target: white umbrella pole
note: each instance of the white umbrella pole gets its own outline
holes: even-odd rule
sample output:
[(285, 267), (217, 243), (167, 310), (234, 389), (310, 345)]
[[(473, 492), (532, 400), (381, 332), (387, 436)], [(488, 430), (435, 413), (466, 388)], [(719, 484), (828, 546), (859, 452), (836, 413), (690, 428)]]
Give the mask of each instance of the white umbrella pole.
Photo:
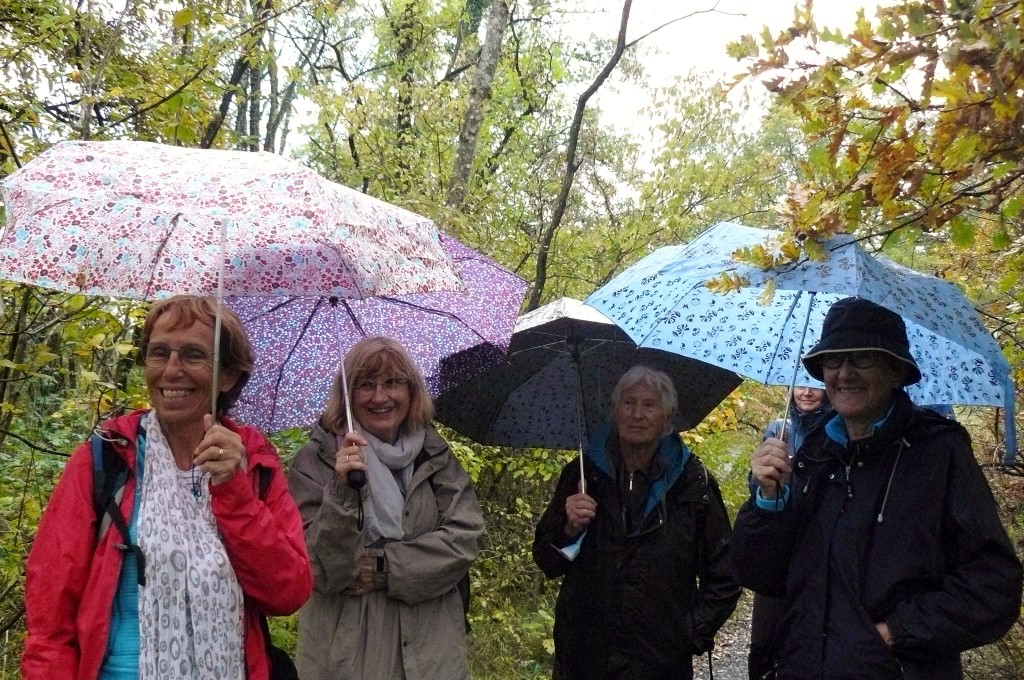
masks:
[[(340, 360), (340, 368), (343, 398), (345, 406), (347, 432), (351, 433), (354, 429), (351, 405), (350, 393), (348, 389), (347, 379), (342, 342), (340, 319), (338, 315), (338, 306), (339, 300), (335, 295), (329, 299), (333, 309), (336, 328), (336, 335)], [(348, 485), (352, 488), (358, 490), (365, 485), (367, 480), (365, 472), (361, 470), (350, 470), (347, 474)], [(358, 528), (362, 530), (362, 500), (360, 496)]]
[[(789, 416), (794, 394), (796, 378), (798, 372), (808, 325), (816, 293), (811, 292), (802, 332), (790, 383), (789, 385), (779, 438), (784, 440), (789, 423)], [(791, 455), (796, 453), (794, 450)]]
[(217, 416), (217, 404), (219, 392), (220, 358), (220, 343), (222, 328), (222, 311), (224, 292), (225, 261), (226, 253), (227, 227), (228, 220), (222, 219), (220, 239), (220, 254), (218, 272), (215, 321), (214, 328), (213, 365), (211, 400), (211, 414), (216, 420)]
[(341, 385), (346, 414), (346, 421), (347, 431), (350, 432), (354, 431), (350, 397), (348, 389), (342, 341), (342, 329), (339, 316), (338, 307), (339, 299), (335, 296), (330, 297), (330, 303), (332, 307), (336, 330), (336, 336), (341, 376)]
[(572, 351), (571, 355), (575, 370), (577, 381), (577, 407), (578, 429), (578, 447), (580, 474), (579, 493), (586, 493), (586, 486), (584, 470), (584, 446), (585, 420), (585, 413), (583, 403), (583, 389), (578, 342), (575, 330), (575, 324), (573, 324), (572, 334), (571, 338), (572, 344)]

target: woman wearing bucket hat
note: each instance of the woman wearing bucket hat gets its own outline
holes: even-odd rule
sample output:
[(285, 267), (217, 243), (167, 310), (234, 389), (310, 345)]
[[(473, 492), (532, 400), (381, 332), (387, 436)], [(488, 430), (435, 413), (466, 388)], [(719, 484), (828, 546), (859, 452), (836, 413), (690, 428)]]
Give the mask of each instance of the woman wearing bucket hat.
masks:
[(836, 414), (824, 427), (810, 435), (792, 461), (782, 440), (767, 438), (752, 455), (751, 471), (758, 488), (737, 515), (731, 558), (738, 581), (756, 592), (785, 597), (785, 611), (776, 642), (774, 675), (778, 678), (963, 678), (959, 652), (998, 640), (1010, 627), (1020, 612), (1022, 568), (998, 516), (992, 493), (974, 457), (968, 435), (961, 425), (911, 403), (903, 388), (920, 380), (921, 374), (911, 353), (902, 317), (867, 300), (852, 298), (835, 303), (826, 316), (820, 342), (802, 358), (810, 375), (822, 381)]

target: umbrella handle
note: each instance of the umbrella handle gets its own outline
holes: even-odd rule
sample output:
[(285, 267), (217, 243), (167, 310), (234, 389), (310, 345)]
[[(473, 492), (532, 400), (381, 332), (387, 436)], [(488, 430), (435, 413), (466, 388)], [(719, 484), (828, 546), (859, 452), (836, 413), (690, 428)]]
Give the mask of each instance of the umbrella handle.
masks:
[[(347, 432), (351, 433), (354, 430), (350, 396), (347, 379), (344, 357), (342, 356), (340, 360), (341, 385), (345, 407)], [(358, 491), (366, 484), (367, 480), (365, 472), (361, 470), (350, 470), (347, 474), (347, 482), (349, 487)], [(334, 315), (336, 326), (336, 333), (339, 349), (339, 355), (341, 355), (341, 330), (337, 307), (338, 301), (336, 297), (332, 297), (330, 301), (334, 310)]]
[(222, 311), (224, 292), (225, 261), (226, 255), (227, 229), (228, 219), (221, 219), (220, 254), (218, 270), (214, 332), (213, 363), (211, 399), (211, 414), (216, 420), (217, 416), (217, 404), (219, 393), (220, 361), (220, 342), (222, 330)]
[(586, 493), (586, 489), (584, 461), (584, 451), (583, 451), (582, 442), (579, 448), (579, 464), (580, 470), (579, 493), (584, 494)]

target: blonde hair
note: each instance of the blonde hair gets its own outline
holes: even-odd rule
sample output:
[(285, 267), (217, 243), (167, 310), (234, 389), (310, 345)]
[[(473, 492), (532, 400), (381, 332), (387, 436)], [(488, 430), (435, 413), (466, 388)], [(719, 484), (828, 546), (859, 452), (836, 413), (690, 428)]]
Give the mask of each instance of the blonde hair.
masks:
[(672, 379), (664, 372), (645, 365), (635, 365), (624, 374), (613, 389), (611, 396), (611, 406), (614, 413), (623, 392), (637, 385), (642, 384), (654, 390), (658, 397), (669, 428), (666, 434), (671, 431), (671, 423), (676, 413), (678, 402), (677, 392)]
[[(434, 414), (434, 407), (423, 376), (404, 347), (395, 339), (383, 336), (370, 336), (358, 341), (346, 354), (344, 364), (349, 394), (353, 394), (355, 385), (366, 380), (372, 380), (382, 377), (395, 377), (407, 380), (410, 393), (410, 410), (403, 425), (409, 430), (423, 429), (429, 424)], [(336, 434), (342, 434), (346, 428), (346, 418), (342, 387), (342, 374), (339, 369), (332, 383), (331, 391), (322, 419), (322, 426)]]

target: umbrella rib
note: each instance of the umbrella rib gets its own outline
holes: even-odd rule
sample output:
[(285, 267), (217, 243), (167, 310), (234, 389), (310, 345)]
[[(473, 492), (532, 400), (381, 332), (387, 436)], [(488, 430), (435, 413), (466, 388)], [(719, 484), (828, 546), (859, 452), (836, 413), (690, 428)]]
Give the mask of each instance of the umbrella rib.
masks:
[(490, 341), (482, 335), (474, 328), (457, 314), (444, 310), (440, 310), (422, 306), (412, 302), (389, 296), (380, 296), (379, 299), (393, 303), (406, 306), (429, 314), (448, 318), (459, 322), (468, 330), (472, 332), (475, 336), (485, 343)]
[(346, 300), (342, 299), (338, 299), (338, 304), (343, 308), (355, 327), (362, 337), (367, 337), (367, 334), (353, 311)]
[[(347, 261), (347, 257), (345, 253), (331, 241), (323, 238), (315, 238), (313, 242), (333, 252), (343, 261)], [(368, 297), (365, 292), (359, 285), (359, 278), (353, 275), (352, 280), (352, 284), (358, 292), (358, 299), (365, 299)]]
[[(794, 297), (781, 328), (779, 330), (781, 335), (782, 329), (786, 328), (789, 322), (793, 317), (794, 312), (797, 305), (806, 291), (798, 291)], [(768, 364), (766, 375), (771, 375), (780, 347), (777, 343), (772, 353), (771, 358)], [(813, 302), (813, 297), (816, 293), (812, 291), (812, 304)], [(800, 358), (798, 355), (796, 362), (799, 362)], [(808, 310), (808, 315), (810, 314), (810, 310)]]
[[(278, 401), (277, 397), (284, 374), (284, 369), (290, 362), (310, 327), (317, 312), (324, 302), (324, 298), (318, 298), (311, 311), (304, 322), (296, 340), (292, 345), (287, 354), (285, 360), (281, 363), (282, 368), (278, 371), (273, 390), (273, 402), (271, 408), (270, 423), (273, 423), (276, 416)], [(283, 307), (286, 303), (279, 305), (275, 305), (275, 309)]]
[[(160, 257), (167, 246), (175, 228), (177, 227), (179, 219), (183, 213), (179, 212), (170, 220), (169, 226), (158, 246), (155, 254), (151, 261), (151, 266), (146, 296), (147, 300), (152, 297), (153, 288), (155, 284), (155, 274), (159, 265)], [(223, 260), (223, 251), (221, 254)]]
[[(549, 349), (560, 354), (568, 356), (571, 352), (567, 348), (566, 338), (552, 335), (553, 341), (535, 345), (518, 350), (509, 352), (508, 355), (512, 356), (539, 349)], [(599, 350), (606, 344), (623, 344), (630, 349), (638, 349), (632, 341), (624, 342), (620, 340), (610, 339), (585, 339), (590, 345), (589, 347), (580, 352), (580, 356)]]

